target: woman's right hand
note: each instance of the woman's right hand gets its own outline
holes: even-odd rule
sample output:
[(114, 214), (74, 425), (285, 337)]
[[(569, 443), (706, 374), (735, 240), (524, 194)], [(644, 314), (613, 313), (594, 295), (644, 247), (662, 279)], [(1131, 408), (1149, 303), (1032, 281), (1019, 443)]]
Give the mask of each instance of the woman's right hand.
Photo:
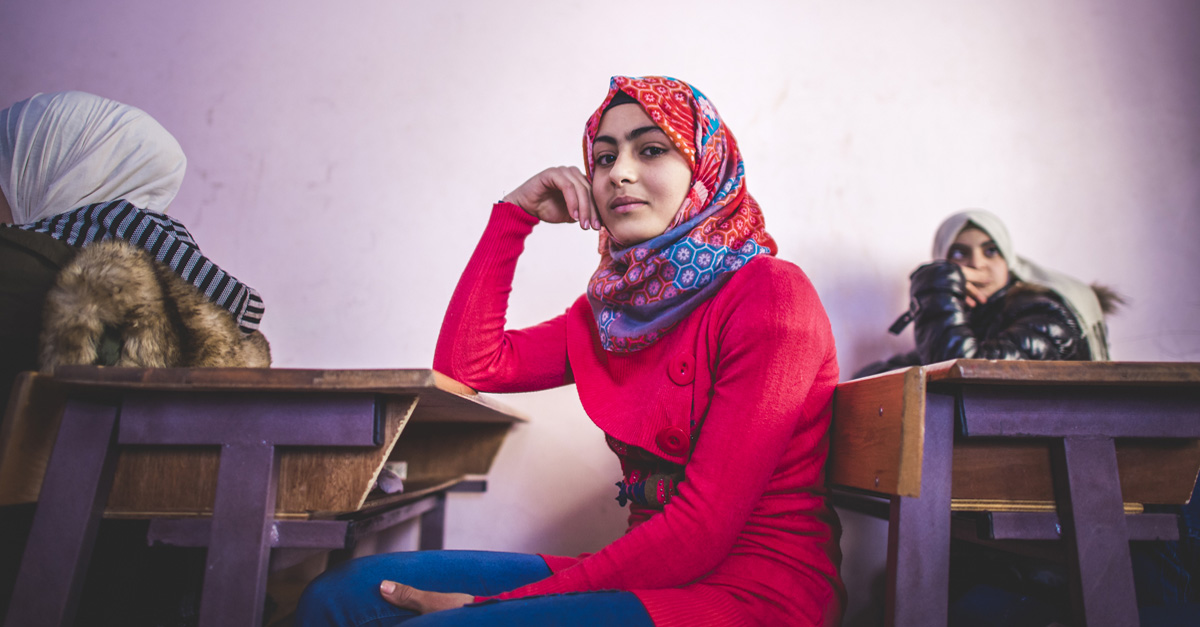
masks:
[(528, 213), (542, 221), (551, 223), (578, 222), (582, 228), (599, 230), (601, 225), (598, 213), (593, 204), (590, 185), (586, 177), (578, 168), (571, 166), (560, 166), (547, 169), (535, 175), (504, 197), (503, 201), (518, 205)]
[(389, 603), (403, 609), (408, 609), (423, 615), (435, 612), (459, 608), (474, 601), (474, 596), (463, 593), (445, 593), (421, 590), (407, 585), (385, 580), (380, 584), (380, 594)]
[(978, 285), (987, 283), (988, 275), (982, 271), (968, 266), (959, 266), (963, 274), (966, 281), (964, 288), (966, 293), (965, 301), (969, 308), (973, 308), (986, 302), (987, 298), (978, 286)]

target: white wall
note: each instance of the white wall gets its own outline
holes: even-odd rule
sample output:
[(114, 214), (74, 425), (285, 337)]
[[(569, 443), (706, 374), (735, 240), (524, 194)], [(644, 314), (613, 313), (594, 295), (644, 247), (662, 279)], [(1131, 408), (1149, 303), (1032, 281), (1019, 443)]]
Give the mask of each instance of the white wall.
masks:
[[(603, 97), (609, 75), (663, 73), (691, 80), (713, 99), (742, 144), (751, 191), (761, 203), (783, 256), (807, 269), (830, 312), (845, 372), (909, 346), (910, 336), (890, 338), (884, 330), (905, 305), (906, 274), (926, 257), (933, 229), (944, 216), (967, 205), (989, 208), (1006, 218), (1019, 252), (1086, 280), (1107, 282), (1132, 298), (1132, 306), (1110, 322), (1114, 357), (1126, 360), (1200, 360), (1200, 79), (1199, 5), (1188, 0), (829, 2), (572, 2), (228, 0), (193, 2), (139, 0), (10, 2), (0, 4), (0, 104), (67, 87), (91, 91), (145, 108), (178, 137), (190, 159), (188, 178), (171, 212), (190, 226), (208, 254), (264, 294), (268, 307), (263, 327), (280, 367), (428, 367), (442, 313), (493, 202), (543, 166), (579, 163), (582, 122)], [(447, 537), (450, 546), (569, 553), (595, 549), (620, 532), (624, 516), (612, 500), (618, 469), (568, 389), (506, 399), (535, 418), (504, 445), (487, 494), (454, 498)], [(557, 314), (581, 291), (596, 261), (593, 235), (566, 227), (539, 227), (519, 268), (510, 322), (523, 326)], [(852, 586), (870, 577), (873, 529), (853, 522), (845, 540)]]

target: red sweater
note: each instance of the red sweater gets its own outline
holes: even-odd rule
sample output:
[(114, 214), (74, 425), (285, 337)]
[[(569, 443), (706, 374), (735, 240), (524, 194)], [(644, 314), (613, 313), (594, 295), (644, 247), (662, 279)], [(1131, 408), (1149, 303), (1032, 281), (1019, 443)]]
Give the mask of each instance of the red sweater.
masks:
[[(839, 375), (828, 318), (810, 281), (798, 267), (773, 257), (759, 256), (737, 271), (724, 287), (658, 342), (636, 353), (610, 353), (601, 349), (591, 308), (583, 296), (563, 315), (524, 330), (505, 331), (505, 312), (518, 257), (537, 220), (513, 204), (498, 203), (454, 294), (440, 332), (434, 368), (485, 393), (528, 391), (575, 383), (585, 411), (607, 435), (685, 466), (685, 478), (661, 513), (631, 507), (630, 526), (623, 536), (596, 553), (573, 558), (545, 556), (554, 575), (491, 599), (508, 599), (547, 594), (602, 590), (630, 590), (642, 601), (656, 625), (825, 625), (839, 622), (845, 594), (835, 564), (840, 558), (836, 515), (826, 506), (823, 474), (832, 396)], [(686, 434), (696, 438), (689, 458)]]

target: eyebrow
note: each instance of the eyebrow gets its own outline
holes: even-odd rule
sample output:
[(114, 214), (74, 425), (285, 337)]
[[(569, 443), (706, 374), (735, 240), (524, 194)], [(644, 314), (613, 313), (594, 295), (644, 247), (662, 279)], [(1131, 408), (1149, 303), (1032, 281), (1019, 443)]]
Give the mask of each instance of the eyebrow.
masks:
[[(966, 249), (968, 250), (972, 247), (966, 244), (958, 243), (952, 243), (949, 250), (962, 250)], [(979, 247), (994, 246), (998, 247), (994, 240), (989, 239), (979, 244)]]
[[(644, 134), (655, 131), (663, 132), (665, 134), (660, 127), (653, 125), (649, 125), (632, 130), (626, 137), (626, 141), (631, 141)], [(613, 137), (606, 135), (602, 135), (595, 138), (594, 143), (599, 143), (603, 142), (613, 144), (617, 143)]]

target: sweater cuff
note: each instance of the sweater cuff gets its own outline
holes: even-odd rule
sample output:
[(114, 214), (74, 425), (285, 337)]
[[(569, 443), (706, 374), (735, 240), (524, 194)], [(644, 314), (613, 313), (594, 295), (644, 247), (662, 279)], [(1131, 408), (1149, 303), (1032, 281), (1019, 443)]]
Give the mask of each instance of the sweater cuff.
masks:
[(582, 570), (571, 569), (565, 571), (557, 572), (549, 577), (512, 590), (488, 597), (484, 597), (483, 600), (507, 600), (546, 595), (588, 591), (598, 589), (589, 582)]
[(494, 203), (492, 211), (493, 218), (501, 218), (510, 220), (514, 220), (531, 227), (537, 224), (540, 220), (536, 217), (531, 215), (518, 205), (510, 202), (502, 201)]

